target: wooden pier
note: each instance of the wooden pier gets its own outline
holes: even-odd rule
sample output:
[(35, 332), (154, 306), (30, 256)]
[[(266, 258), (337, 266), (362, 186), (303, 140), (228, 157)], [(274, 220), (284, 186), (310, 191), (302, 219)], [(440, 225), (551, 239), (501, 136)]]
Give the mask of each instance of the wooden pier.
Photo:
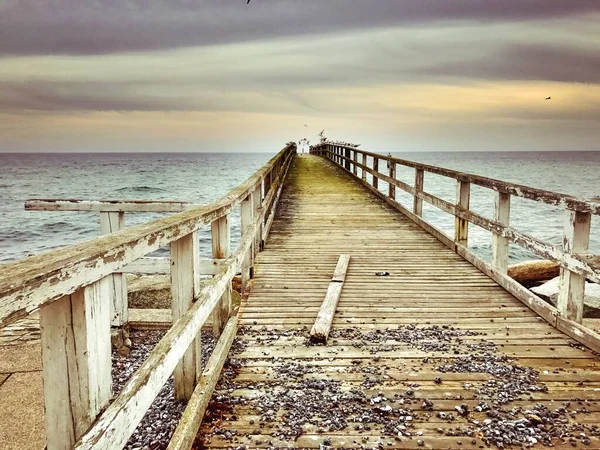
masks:
[[(0, 268), (0, 322), (8, 326), (40, 309), (48, 448), (122, 448), (168, 377), (174, 375), (177, 397), (190, 401), (169, 448), (454, 448), (539, 447), (548, 439), (556, 447), (600, 448), (600, 358), (600, 336), (583, 317), (583, 280), (600, 281), (598, 257), (587, 253), (591, 216), (600, 214), (600, 203), (402, 160), (331, 143), (312, 147), (310, 155), (295, 156), (295, 147), (289, 145), (253, 177), (217, 203), (204, 206), (176, 204), (181, 212), (142, 226), (117, 231), (99, 239)], [(110, 398), (109, 327), (126, 325), (127, 305), (114, 279), (126, 271), (151, 273), (171, 271), (174, 324), (119, 396)], [(507, 276), (508, 242), (513, 242), (561, 265), (562, 293), (555, 309)], [(552, 204), (565, 210), (565, 248), (557, 248), (516, 231), (509, 223), (511, 195)], [(308, 338), (327, 293), (341, 254), (350, 256), (326, 345), (313, 345)], [(121, 214), (141, 205), (109, 206), (109, 202), (31, 201), (28, 209), (86, 209)], [(496, 217), (487, 219), (469, 210), (470, 184), (491, 188), (496, 194)], [(457, 180), (457, 200), (453, 205), (424, 191), (424, 179), (429, 171)], [(494, 232), (494, 256), (489, 264), (468, 249), (469, 223)], [(423, 200), (456, 216), (455, 238), (447, 236), (422, 219)], [(205, 368), (199, 367), (199, 331), (211, 312), (219, 341)], [(213, 231), (213, 260), (200, 261), (192, 235), (207, 224)], [(237, 314), (230, 314), (230, 281), (238, 271), (249, 288)], [(243, 235), (237, 250), (229, 247), (228, 216), (235, 205), (241, 207)], [(519, 420), (536, 431), (527, 441), (502, 442), (502, 432)], [(395, 178), (397, 164), (415, 169), (415, 183), (409, 186)], [(155, 261), (144, 256), (165, 243), (171, 245), (171, 260)], [(414, 194), (413, 208), (408, 210), (395, 200), (397, 188)], [(214, 276), (203, 288), (197, 282), (200, 274)]]

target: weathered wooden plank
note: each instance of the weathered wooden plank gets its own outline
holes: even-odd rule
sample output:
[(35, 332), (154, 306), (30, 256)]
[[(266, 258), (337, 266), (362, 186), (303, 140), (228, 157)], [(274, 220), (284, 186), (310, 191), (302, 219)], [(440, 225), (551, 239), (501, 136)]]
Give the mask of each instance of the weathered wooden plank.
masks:
[(237, 315), (230, 318), (213, 350), (205, 368), (180, 420), (168, 446), (168, 450), (188, 450), (192, 447), (210, 399), (221, 373), (223, 366), (236, 334), (237, 330), (238, 317)]
[[(128, 320), (128, 303), (126, 279), (122, 274), (115, 273), (107, 277), (111, 283), (110, 295), (111, 309), (111, 325), (117, 327), (123, 326)], [(101, 234), (112, 234), (125, 228), (125, 216), (123, 212), (100, 212), (100, 222)]]
[[(557, 308), (561, 316), (567, 319), (580, 323), (582, 322), (585, 285), (586, 277), (573, 272), (562, 266), (560, 273), (560, 287), (559, 296), (557, 302)], [(566, 211), (563, 241), (563, 249), (566, 254), (588, 253), (589, 243), (591, 220), (591, 216), (590, 212)]]
[[(315, 342), (326, 342), (332, 325), (333, 320), (348, 268), (350, 260), (350, 254), (341, 254), (337, 264), (332, 279), (328, 287), (327, 291), (319, 312), (310, 333), (310, 339)], [(295, 315), (298, 316), (297, 312)]]
[(25, 210), (38, 211), (88, 211), (111, 212), (180, 212), (199, 207), (203, 205), (188, 202), (172, 201), (121, 200), (89, 200), (67, 199), (30, 199), (25, 201)]
[(111, 279), (105, 278), (97, 282), (42, 308), (40, 312), (40, 317), (44, 387), (46, 434), (47, 447), (49, 450), (70, 448), (87, 431), (103, 408), (108, 404), (111, 394), (111, 352), (110, 329), (110, 307), (109, 298), (111, 287)]
[[(194, 232), (171, 243), (171, 274), (172, 318), (174, 323), (184, 316), (191, 307), (199, 291), (198, 264), (199, 253), (198, 242), (198, 234)], [(187, 400), (191, 397), (201, 370), (201, 341), (200, 336), (196, 336), (192, 343), (175, 369), (174, 376), (175, 397), (179, 400)]]
[(349, 254), (341, 254), (335, 268), (333, 275), (331, 279), (332, 282), (339, 282), (343, 283), (345, 281), (346, 275), (348, 269), (350, 258), (351, 258)]
[[(492, 266), (502, 273), (507, 273), (508, 269), (508, 258), (509, 242), (507, 238), (492, 232)], [(497, 192), (495, 198), (495, 209), (494, 218), (496, 222), (508, 228), (510, 215), (510, 195), (502, 192)]]
[[(212, 248), (212, 256), (217, 259), (222, 258), (226, 258), (231, 255), (230, 240), (230, 229), (229, 216), (227, 215), (214, 221), (211, 226)], [(231, 282), (224, 292), (213, 314), (213, 329), (215, 336), (219, 336), (223, 328), (227, 322), (231, 313)], [(252, 194), (249, 195), (250, 208), (252, 208)], [(246, 229), (247, 234), (252, 232), (252, 227)], [(251, 249), (246, 253), (251, 255)]]

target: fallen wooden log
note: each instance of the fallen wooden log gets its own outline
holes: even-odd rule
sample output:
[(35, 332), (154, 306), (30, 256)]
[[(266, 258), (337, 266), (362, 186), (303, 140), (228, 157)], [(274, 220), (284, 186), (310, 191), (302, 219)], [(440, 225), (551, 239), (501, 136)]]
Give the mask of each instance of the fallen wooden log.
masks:
[(554, 278), (559, 275), (560, 267), (558, 263), (547, 260), (531, 260), (508, 266), (508, 275), (516, 281), (523, 285), (530, 285), (535, 282), (546, 281)]
[(320, 310), (315, 322), (311, 330), (310, 339), (313, 342), (325, 343), (331, 328), (333, 319), (341, 293), (342, 287), (344, 282), (350, 259), (350, 255), (346, 254), (342, 254), (339, 259)]

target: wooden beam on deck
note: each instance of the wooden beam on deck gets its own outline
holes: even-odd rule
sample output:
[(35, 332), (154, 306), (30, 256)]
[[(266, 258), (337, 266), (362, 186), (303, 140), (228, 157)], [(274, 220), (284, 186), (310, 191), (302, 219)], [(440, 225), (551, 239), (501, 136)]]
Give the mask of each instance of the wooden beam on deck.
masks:
[(311, 330), (310, 337), (311, 341), (316, 342), (326, 342), (328, 336), (330, 331), (337, 306), (341, 293), (350, 260), (350, 255), (346, 254), (340, 256), (330, 283), (324, 300), (315, 322)]

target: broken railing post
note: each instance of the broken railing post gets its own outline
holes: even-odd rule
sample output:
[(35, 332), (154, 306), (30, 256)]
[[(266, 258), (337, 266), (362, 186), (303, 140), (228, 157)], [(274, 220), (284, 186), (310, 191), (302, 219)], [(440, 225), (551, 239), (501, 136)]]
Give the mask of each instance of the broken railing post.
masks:
[(97, 416), (110, 400), (111, 391), (110, 291), (112, 287), (112, 281), (110, 277), (106, 277), (40, 308), (40, 321), (44, 387), (46, 438), (46, 446), (48, 450), (73, 448), (75, 443), (95, 421)]
[[(470, 200), (470, 183), (458, 179), (457, 184), (457, 198), (456, 203), (457, 209), (469, 210)], [(457, 215), (455, 218), (455, 231), (454, 242), (467, 248), (468, 240), (468, 220), (461, 218)]]
[[(110, 283), (111, 325), (115, 327), (120, 327), (126, 324), (128, 320), (128, 302), (126, 281), (126, 277), (122, 274), (113, 274), (108, 276)], [(114, 212), (100, 211), (100, 226), (102, 235), (114, 233), (125, 228), (124, 212)]]
[[(582, 323), (586, 277), (562, 267), (560, 269), (560, 289), (557, 304), (557, 308), (561, 316), (574, 321), (578, 323)], [(589, 247), (589, 243), (591, 219), (591, 213), (579, 211), (566, 210), (563, 241), (563, 250), (565, 254), (575, 254), (586, 253)]]
[[(172, 322), (176, 322), (187, 313), (194, 302), (194, 298), (199, 292), (199, 247), (197, 232), (193, 232), (175, 241), (170, 244), (171, 264)], [(188, 400), (192, 394), (201, 371), (201, 338), (198, 334), (188, 349), (174, 371), (174, 378), (175, 396), (177, 400)]]
[[(492, 233), (492, 266), (505, 275), (508, 271), (508, 258), (509, 242), (507, 238), (496, 233)], [(510, 210), (510, 205), (511, 195), (503, 192), (496, 192), (495, 201), (495, 207), (494, 220), (500, 224), (505, 226), (509, 226)]]
[[(225, 259), (230, 256), (231, 252), (230, 247), (230, 230), (229, 215), (225, 215), (213, 221), (211, 225), (212, 241), (212, 254), (213, 258), (221, 259)], [(228, 320), (231, 313), (231, 293), (232, 289), (230, 281), (219, 302), (215, 308), (213, 314), (213, 332), (217, 338), (223, 329)], [(250, 208), (252, 208), (252, 195), (249, 196)]]
[(423, 203), (423, 199), (418, 195), (423, 193), (424, 185), (424, 170), (416, 168), (415, 171), (415, 187), (413, 203), (413, 213), (418, 216), (422, 216)]

